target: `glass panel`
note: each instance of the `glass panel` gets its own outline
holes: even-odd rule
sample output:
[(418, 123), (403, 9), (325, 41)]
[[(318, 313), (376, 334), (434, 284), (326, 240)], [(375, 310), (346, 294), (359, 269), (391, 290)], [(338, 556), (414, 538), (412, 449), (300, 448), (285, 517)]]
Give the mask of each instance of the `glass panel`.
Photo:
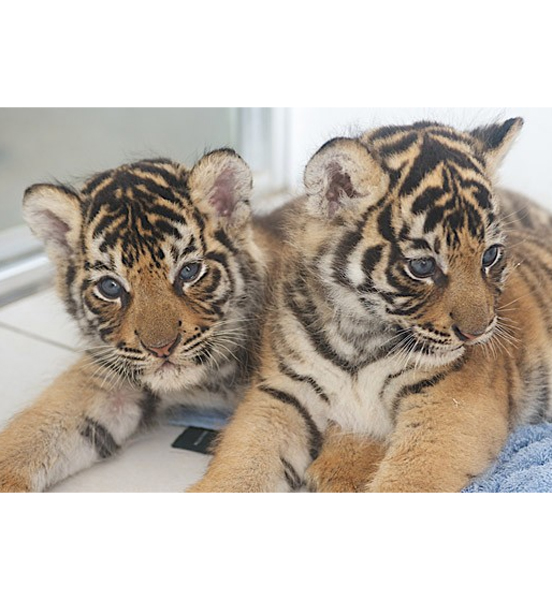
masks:
[(204, 151), (222, 146), (236, 147), (238, 143), (238, 109), (228, 108), (29, 108), (1, 108), (0, 113), (0, 232), (22, 224), (21, 201), (25, 188), (31, 184), (56, 180), (66, 183), (73, 183), (95, 172), (116, 166), (121, 163), (145, 157), (166, 156), (187, 164), (194, 162)]

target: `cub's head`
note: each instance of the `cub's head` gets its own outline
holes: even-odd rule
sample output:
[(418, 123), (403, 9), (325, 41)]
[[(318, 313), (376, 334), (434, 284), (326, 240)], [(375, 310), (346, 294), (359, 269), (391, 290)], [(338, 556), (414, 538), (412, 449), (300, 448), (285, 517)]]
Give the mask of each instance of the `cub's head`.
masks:
[(506, 122), (463, 132), (435, 123), (421, 122), (410, 126), (386, 127), (367, 132), (358, 139), (334, 139), (323, 146), (307, 165), (305, 176), (308, 209), (318, 230), (327, 232), (329, 224), (335, 231), (320, 262), (323, 278), (351, 315), (370, 315), (396, 332), (397, 350), (416, 358), (420, 356), (431, 362), (452, 360), (461, 355), (465, 346), (489, 340), (497, 325), (497, 302), (504, 284), (507, 265), (507, 250), (493, 187), (494, 172), (522, 125), (522, 119), (511, 119)]
[(252, 180), (248, 166), (235, 152), (226, 149), (208, 153), (190, 169), (166, 159), (140, 161), (98, 174), (87, 181), (80, 191), (57, 185), (40, 184), (29, 187), (24, 196), (24, 214), (33, 232), (44, 242), (47, 252), (57, 268), (59, 289), (69, 312), (76, 320), (85, 336), (89, 353), (97, 362), (134, 383), (145, 384), (158, 391), (175, 389), (199, 384), (216, 369), (224, 370), (247, 335), (240, 324), (255, 295), (258, 273), (249, 225)]

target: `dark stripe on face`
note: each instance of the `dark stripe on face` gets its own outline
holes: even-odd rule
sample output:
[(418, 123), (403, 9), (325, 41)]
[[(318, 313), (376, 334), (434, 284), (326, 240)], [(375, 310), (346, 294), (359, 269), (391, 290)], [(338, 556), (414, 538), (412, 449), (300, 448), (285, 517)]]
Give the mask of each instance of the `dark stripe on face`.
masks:
[(322, 331), (319, 324), (315, 305), (309, 300), (305, 300), (304, 305), (300, 305), (294, 295), (294, 291), (290, 285), (286, 285), (285, 298), (286, 305), (291, 311), (296, 320), (300, 323), (307, 334), (317, 353), (336, 366), (348, 372), (353, 372), (357, 370), (357, 366), (352, 364), (338, 355), (325, 335)]
[(165, 187), (149, 178), (141, 178), (137, 180), (135, 185), (139, 185), (143, 188), (146, 188), (147, 192), (154, 198), (161, 198), (177, 206), (181, 206), (183, 204), (187, 204), (185, 196), (184, 200), (179, 196), (175, 196), (176, 187), (168, 187), (169, 184), (165, 182)]
[(409, 148), (418, 140), (418, 134), (415, 132), (411, 132), (398, 140), (378, 147), (378, 154), (381, 156), (391, 156), (405, 152)]
[(69, 263), (65, 274), (65, 278), (66, 292), (63, 297), (65, 302), (66, 307), (68, 311), (71, 316), (76, 317), (78, 309), (77, 305), (72, 296), (72, 286), (76, 276), (76, 269), (73, 263)]
[(219, 252), (208, 252), (205, 256), (206, 259), (215, 261), (221, 265), (225, 271), (228, 278), (230, 288), (229, 293), (233, 294), (235, 290), (235, 283), (234, 278), (229, 268), (227, 257), (223, 254)]
[(419, 186), (427, 175), (432, 172), (440, 165), (445, 163), (450, 167), (456, 166), (466, 169), (471, 169), (480, 174), (481, 169), (472, 159), (472, 158), (458, 149), (454, 149), (441, 143), (429, 135), (425, 135), (418, 155), (414, 161), (406, 178), (399, 192), (401, 196), (412, 194)]
[(443, 206), (434, 206), (428, 213), (425, 220), (423, 230), (425, 234), (432, 232), (436, 228), (438, 224), (442, 221), (445, 209)]
[(432, 249), (429, 243), (425, 239), (419, 238), (415, 238), (417, 239), (413, 239), (409, 240), (412, 248), (414, 249), (423, 250), (427, 250), (431, 252)]
[(85, 422), (80, 431), (81, 435), (87, 439), (95, 448), (100, 458), (104, 459), (112, 455), (120, 449), (110, 432), (102, 425), (93, 419), (86, 417)]
[(229, 251), (234, 255), (238, 254), (238, 253), (234, 245), (224, 230), (218, 229), (214, 235), (215, 239), (221, 243)]
[(173, 225), (166, 221), (161, 219), (157, 219), (154, 224), (154, 229), (161, 233), (172, 237), (180, 240), (181, 236), (179, 232)]
[(192, 217), (199, 231), (197, 232), (200, 240), (201, 248), (202, 252), (205, 252), (206, 245), (205, 238), (205, 220), (203, 216), (196, 206), (192, 207)]
[(417, 285), (405, 274), (402, 266), (404, 259), (398, 247), (393, 244), (386, 269), (387, 283), (393, 286), (398, 293), (393, 294), (379, 293), (388, 303), (394, 297), (410, 298), (418, 294)]
[(157, 204), (150, 204), (146, 209), (146, 213), (150, 215), (154, 215), (173, 222), (180, 224), (186, 225), (186, 221), (182, 214), (165, 205)]
[(490, 199), (490, 191), (478, 182), (470, 180), (471, 181), (464, 181), (462, 186), (475, 188), (473, 195), (480, 208), (485, 211), (492, 211), (492, 205)]
[(363, 235), (361, 230), (357, 229), (356, 231), (346, 233), (341, 240), (336, 249), (332, 265), (332, 270), (336, 281), (348, 287), (352, 285), (346, 274), (349, 256), (354, 250), (362, 238)]
[(393, 229), (391, 220), (392, 214), (392, 208), (391, 204), (387, 204), (380, 214), (378, 218), (378, 226), (380, 234), (388, 241), (393, 242), (395, 241), (395, 234)]
[(159, 165), (164, 163), (170, 165), (175, 165), (168, 159), (159, 160), (155, 160), (151, 162), (147, 161), (142, 161), (130, 165), (130, 168), (135, 168), (141, 171), (162, 177), (169, 187), (182, 190), (187, 192), (186, 178), (182, 177), (178, 178), (171, 170)]
[(421, 194), (414, 202), (412, 206), (412, 211), (416, 216), (426, 211), (430, 208), (434, 207), (435, 203), (443, 196), (444, 192), (443, 188), (433, 187), (427, 187)]
[(82, 194), (88, 195), (92, 193), (94, 189), (100, 186), (100, 184), (111, 178), (114, 172), (115, 171), (111, 170), (99, 174), (95, 176), (90, 180), (86, 183), (82, 189)]
[(308, 432), (310, 440), (310, 455), (313, 460), (318, 456), (322, 445), (322, 435), (310, 414), (305, 407), (301, 404), (297, 398), (283, 391), (264, 385), (259, 385), (258, 389), (263, 392), (280, 401), (295, 408), (295, 409), (301, 417)]
[(115, 216), (111, 211), (105, 212), (107, 213), (103, 215), (94, 227), (92, 231), (92, 238), (95, 238), (105, 233), (105, 230), (112, 225), (114, 220)]
[(363, 255), (362, 260), (362, 269), (364, 274), (367, 278), (371, 278), (371, 275), (374, 269), (380, 261), (382, 257), (383, 245), (378, 245), (366, 249)]
[(214, 291), (218, 289), (221, 279), (221, 272), (217, 269), (213, 269), (211, 275), (211, 280), (210, 284), (202, 289), (202, 295), (211, 295)]
[(410, 125), (406, 125), (404, 126), (387, 126), (379, 128), (369, 135), (369, 141), (375, 141), (380, 140), (394, 135), (400, 133), (407, 133), (415, 127)]

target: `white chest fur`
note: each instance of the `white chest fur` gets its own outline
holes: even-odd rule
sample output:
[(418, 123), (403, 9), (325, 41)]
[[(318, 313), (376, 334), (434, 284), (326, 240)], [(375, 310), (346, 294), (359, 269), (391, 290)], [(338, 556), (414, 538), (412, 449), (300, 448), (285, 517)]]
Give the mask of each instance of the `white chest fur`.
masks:
[[(335, 376), (330, 394), (331, 398), (331, 405), (328, 416), (346, 431), (365, 434), (380, 438), (386, 438), (393, 428), (393, 424), (388, 403), (384, 401), (381, 393), (388, 379), (389, 375), (393, 373), (393, 363), (389, 360), (381, 360), (366, 367), (353, 376), (340, 371), (339, 386), (335, 385)], [(327, 385), (331, 384), (328, 380)]]
[(375, 362), (365, 367), (353, 376), (336, 369), (329, 369), (325, 372), (323, 380), (331, 400), (327, 415), (329, 419), (337, 423), (346, 431), (365, 434), (381, 439), (386, 438), (391, 432), (394, 426), (394, 405), (404, 392), (421, 381), (429, 379), (435, 375), (435, 370), (416, 368), (413, 364), (405, 365), (404, 360), (399, 360), (395, 357), (390, 357)]

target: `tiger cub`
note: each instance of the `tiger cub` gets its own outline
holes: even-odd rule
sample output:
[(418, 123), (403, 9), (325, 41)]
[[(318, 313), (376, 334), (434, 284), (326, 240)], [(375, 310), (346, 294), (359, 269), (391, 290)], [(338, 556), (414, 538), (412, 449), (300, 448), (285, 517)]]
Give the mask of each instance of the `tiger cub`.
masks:
[(98, 174), (87, 181), (80, 191), (57, 185), (33, 185), (24, 194), (24, 215), (34, 233), (42, 240), (57, 270), (57, 285), (67, 310), (79, 325), (86, 344), (83, 357), (43, 392), (36, 403), (13, 419), (0, 435), (0, 491), (39, 491), (117, 451), (134, 432), (153, 421), (161, 410), (176, 404), (234, 408), (254, 367), (257, 330), (253, 318), (260, 312), (272, 237), (252, 222), (249, 201), (253, 182), (248, 166), (234, 151), (223, 149), (206, 154), (190, 169), (166, 159), (140, 161)]
[(512, 119), (464, 133), (430, 121), (371, 130), (357, 139), (334, 138), (313, 156), (305, 170), (306, 197), (298, 201), (289, 222), (293, 228), (265, 322), (260, 371), (222, 438), (204, 479), (190, 489), (194, 491), (285, 491), (302, 486), (306, 479), (313, 488), (328, 491), (458, 491), (490, 464), (514, 426), (551, 419), (552, 322), (552, 219), (536, 206), (520, 209), (520, 199), (495, 190), (493, 183), (498, 165), (522, 126), (522, 119)]

